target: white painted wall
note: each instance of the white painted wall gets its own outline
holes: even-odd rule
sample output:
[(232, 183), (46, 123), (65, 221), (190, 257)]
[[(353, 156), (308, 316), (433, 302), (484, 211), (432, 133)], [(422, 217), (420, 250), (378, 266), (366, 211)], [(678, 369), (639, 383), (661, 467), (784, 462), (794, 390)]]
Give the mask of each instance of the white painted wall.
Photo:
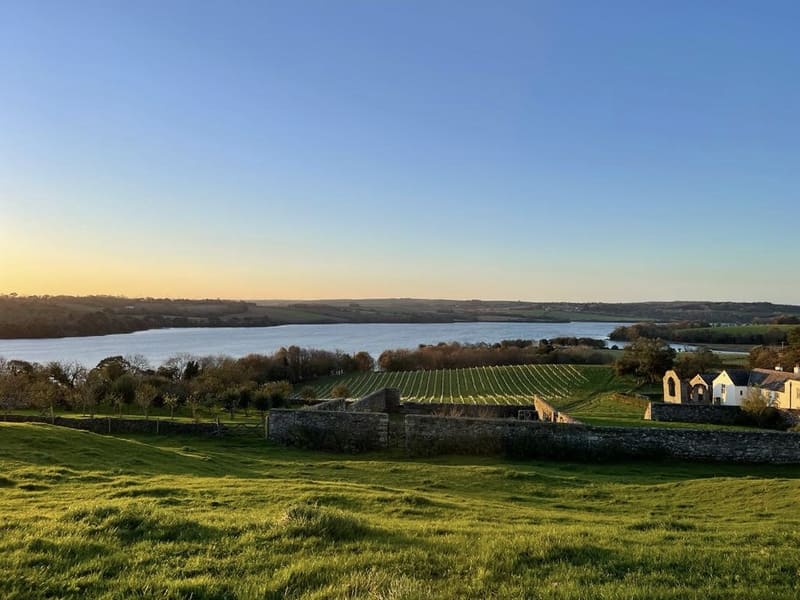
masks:
[[(724, 371), (713, 380), (713, 392), (712, 401), (715, 403), (719, 402), (720, 404), (734, 406), (740, 406), (744, 400), (747, 394), (747, 386), (735, 386), (725, 370)], [(723, 394), (723, 385), (725, 389)]]

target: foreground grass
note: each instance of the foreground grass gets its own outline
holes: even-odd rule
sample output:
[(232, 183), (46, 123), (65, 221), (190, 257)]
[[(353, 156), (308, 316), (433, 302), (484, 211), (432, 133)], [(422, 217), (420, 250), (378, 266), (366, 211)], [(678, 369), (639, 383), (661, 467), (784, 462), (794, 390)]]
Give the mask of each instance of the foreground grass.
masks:
[(167, 438), (120, 439), (42, 425), (0, 424), (0, 597), (7, 598), (538, 598), (796, 598), (800, 590), (800, 516), (796, 511), (800, 488), (797, 469), (645, 463), (594, 465), (453, 458), (419, 462), (382, 454), (358, 458), (290, 451), (258, 441)]

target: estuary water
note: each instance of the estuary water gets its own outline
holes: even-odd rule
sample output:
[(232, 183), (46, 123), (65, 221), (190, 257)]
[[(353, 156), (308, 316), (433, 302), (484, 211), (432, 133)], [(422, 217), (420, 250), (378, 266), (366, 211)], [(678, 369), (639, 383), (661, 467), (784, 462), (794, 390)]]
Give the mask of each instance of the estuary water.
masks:
[(155, 367), (175, 354), (243, 356), (252, 353), (273, 353), (283, 346), (296, 345), (302, 347), (353, 353), (363, 350), (368, 352), (376, 359), (385, 349), (414, 348), (421, 344), (458, 341), (463, 343), (496, 342), (506, 339), (538, 339), (564, 336), (585, 337), (606, 340), (611, 331), (621, 323), (606, 322), (522, 323), (469, 322), (465, 323), (409, 324), (355, 324), (291, 325), (250, 328), (181, 328), (148, 330), (128, 334), (48, 339), (18, 340), (0, 340), (0, 356), (9, 359), (17, 359), (44, 363), (50, 361), (76, 361), (90, 368), (107, 356), (141, 354)]

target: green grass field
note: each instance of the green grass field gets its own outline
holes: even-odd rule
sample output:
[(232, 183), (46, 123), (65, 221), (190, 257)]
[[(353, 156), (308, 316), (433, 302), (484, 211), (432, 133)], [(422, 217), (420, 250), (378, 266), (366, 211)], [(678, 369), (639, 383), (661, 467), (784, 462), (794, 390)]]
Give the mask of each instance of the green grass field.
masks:
[(544, 462), (513, 463), (498, 459), (448, 458), (421, 461), (380, 454), (352, 457), (286, 450), (261, 441), (172, 438), (120, 439), (42, 425), (0, 424), (0, 597), (9, 600), (35, 600), (39, 598), (242, 598), (368, 598), (383, 599), (446, 598), (797, 598), (800, 591), (800, 516), (796, 510), (800, 487), (797, 468), (637, 463), (611, 465)]

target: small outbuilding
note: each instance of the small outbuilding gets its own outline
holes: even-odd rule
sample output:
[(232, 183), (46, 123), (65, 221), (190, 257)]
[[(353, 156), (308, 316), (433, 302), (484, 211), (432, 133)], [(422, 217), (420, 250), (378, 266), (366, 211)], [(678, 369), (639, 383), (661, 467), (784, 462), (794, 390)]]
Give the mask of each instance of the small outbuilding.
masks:
[(705, 373), (703, 374), (698, 374), (688, 381), (689, 387), (689, 402), (699, 404), (711, 404), (713, 395), (713, 382), (719, 373)]

